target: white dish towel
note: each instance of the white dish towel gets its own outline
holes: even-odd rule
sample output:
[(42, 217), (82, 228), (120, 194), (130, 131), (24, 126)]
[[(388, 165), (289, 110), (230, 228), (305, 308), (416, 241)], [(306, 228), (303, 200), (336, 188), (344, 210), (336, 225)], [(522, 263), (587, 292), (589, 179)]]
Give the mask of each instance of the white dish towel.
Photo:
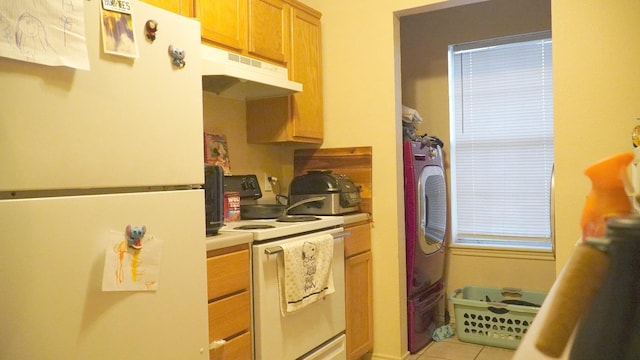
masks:
[(282, 315), (293, 312), (313, 303), (335, 291), (333, 282), (332, 269), (333, 247), (334, 239), (332, 235), (328, 234), (281, 245), (283, 252), (282, 256), (278, 256), (277, 263), (277, 271), (279, 284), (280, 306)]

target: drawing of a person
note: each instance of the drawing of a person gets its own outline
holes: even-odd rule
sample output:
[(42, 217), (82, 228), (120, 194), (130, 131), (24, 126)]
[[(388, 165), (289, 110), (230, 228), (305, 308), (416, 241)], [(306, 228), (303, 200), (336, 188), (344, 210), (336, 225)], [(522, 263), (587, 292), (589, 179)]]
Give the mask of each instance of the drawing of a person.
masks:
[(46, 52), (50, 49), (52, 49), (47, 39), (47, 34), (43, 23), (37, 18), (30, 14), (25, 12), (18, 18), (15, 35), (15, 41), (16, 45), (27, 58), (33, 59), (38, 55)]

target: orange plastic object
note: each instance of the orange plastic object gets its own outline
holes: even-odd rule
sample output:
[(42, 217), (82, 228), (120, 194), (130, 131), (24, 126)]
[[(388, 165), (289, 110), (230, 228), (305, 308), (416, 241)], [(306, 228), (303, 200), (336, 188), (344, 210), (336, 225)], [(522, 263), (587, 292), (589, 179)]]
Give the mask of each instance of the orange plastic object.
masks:
[(583, 241), (590, 237), (600, 237), (605, 235), (606, 225), (606, 219), (610, 217), (628, 214), (632, 212), (632, 204), (625, 190), (625, 181), (627, 176), (626, 169), (633, 159), (635, 155), (631, 152), (627, 152), (618, 154), (602, 160), (592, 165), (585, 169), (584, 174), (590, 178), (592, 182), (592, 189), (587, 197), (585, 205), (583, 209), (581, 220), (582, 237)]

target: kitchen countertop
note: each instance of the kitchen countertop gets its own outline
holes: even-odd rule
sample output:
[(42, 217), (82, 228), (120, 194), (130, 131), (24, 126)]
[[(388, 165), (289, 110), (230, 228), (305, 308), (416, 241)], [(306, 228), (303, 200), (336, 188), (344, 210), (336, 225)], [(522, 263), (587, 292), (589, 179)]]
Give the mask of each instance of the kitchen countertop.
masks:
[(221, 232), (216, 235), (206, 237), (206, 250), (209, 251), (242, 244), (249, 244), (252, 242), (253, 238), (252, 234), (248, 233), (232, 232)]
[[(250, 233), (230, 232), (220, 232), (219, 234), (206, 237), (206, 250), (209, 251), (242, 244), (250, 244), (254, 238)], [(370, 220), (370, 214), (366, 213), (355, 213), (343, 216), (345, 225)]]
[(348, 214), (343, 216), (344, 218), (344, 225), (346, 225), (358, 222), (366, 221), (370, 221), (371, 217), (369, 213), (362, 212), (360, 213)]

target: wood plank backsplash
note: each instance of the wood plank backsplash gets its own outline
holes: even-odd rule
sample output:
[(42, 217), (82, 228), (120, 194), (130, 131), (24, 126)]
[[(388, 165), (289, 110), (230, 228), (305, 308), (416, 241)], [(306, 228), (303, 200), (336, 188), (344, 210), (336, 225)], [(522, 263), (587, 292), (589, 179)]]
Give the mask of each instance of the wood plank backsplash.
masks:
[(336, 174), (343, 174), (349, 177), (360, 190), (362, 212), (372, 213), (372, 147), (346, 147), (343, 148), (301, 149), (294, 151), (294, 176), (304, 175), (308, 170), (327, 169)]

